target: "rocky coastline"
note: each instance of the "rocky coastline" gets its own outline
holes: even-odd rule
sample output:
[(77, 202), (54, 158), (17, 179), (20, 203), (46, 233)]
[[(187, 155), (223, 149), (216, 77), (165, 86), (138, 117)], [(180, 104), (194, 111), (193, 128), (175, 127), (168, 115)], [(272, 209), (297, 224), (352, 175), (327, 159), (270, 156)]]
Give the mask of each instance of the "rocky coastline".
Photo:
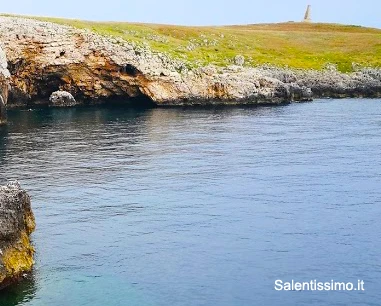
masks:
[[(195, 105), (278, 104), (289, 103), (295, 101), (309, 101), (314, 98), (327, 97), (381, 97), (381, 70), (370, 68), (357, 68), (351, 73), (340, 73), (333, 65), (322, 71), (281, 68), (272, 66), (248, 67), (244, 66), (244, 58), (237, 57), (235, 65), (224, 67), (209, 66), (196, 68), (189, 68), (186, 63), (132, 42), (128, 42), (118, 38), (100, 36), (90, 31), (77, 29), (67, 26), (25, 18), (0, 16), (0, 47), (4, 52), (0, 52), (0, 72), (1, 114), (5, 113), (4, 108), (29, 107), (40, 105), (62, 106), (85, 105), (107, 103), (114, 101), (136, 101), (140, 103), (149, 103), (159, 106)], [(57, 95), (57, 91), (67, 93)], [(52, 99), (51, 93), (56, 93)]]
[(16, 181), (5, 186), (0, 186), (0, 290), (18, 280), (31, 270), (34, 263), (33, 259), (34, 249), (31, 244), (30, 235), (35, 230), (35, 221), (31, 206), (30, 198), (27, 194)]

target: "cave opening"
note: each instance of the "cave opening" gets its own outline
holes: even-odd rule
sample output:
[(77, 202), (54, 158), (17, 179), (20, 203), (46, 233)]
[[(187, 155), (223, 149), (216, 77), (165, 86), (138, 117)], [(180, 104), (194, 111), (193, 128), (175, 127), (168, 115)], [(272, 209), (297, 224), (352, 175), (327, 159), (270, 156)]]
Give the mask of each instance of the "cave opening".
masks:
[(142, 73), (134, 66), (130, 64), (126, 64), (121, 70), (122, 73), (125, 73), (129, 75), (130, 76), (136, 77), (138, 75)]
[(136, 97), (118, 96), (113, 96), (109, 97), (102, 102), (101, 104), (107, 105), (113, 107), (134, 108), (140, 108), (144, 109), (149, 108), (153, 108), (157, 106), (150, 98), (144, 95)]

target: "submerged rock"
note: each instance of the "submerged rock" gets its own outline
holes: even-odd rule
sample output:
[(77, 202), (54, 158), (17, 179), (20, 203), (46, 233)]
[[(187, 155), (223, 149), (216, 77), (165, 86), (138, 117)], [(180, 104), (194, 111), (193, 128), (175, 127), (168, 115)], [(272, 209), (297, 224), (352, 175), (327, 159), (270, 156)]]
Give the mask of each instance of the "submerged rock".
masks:
[(35, 220), (31, 208), (30, 196), (24, 191), (16, 181), (5, 186), (0, 186), (0, 289), (1, 289), (21, 278), (23, 274), (30, 271), (34, 263), (33, 257), (34, 253), (34, 249), (31, 244), (30, 239), (30, 234), (35, 230)]
[(76, 105), (77, 103), (75, 99), (72, 95), (71, 93), (64, 91), (55, 91), (57, 92), (53, 92), (50, 97), (49, 100), (52, 106), (63, 107), (67, 107)]

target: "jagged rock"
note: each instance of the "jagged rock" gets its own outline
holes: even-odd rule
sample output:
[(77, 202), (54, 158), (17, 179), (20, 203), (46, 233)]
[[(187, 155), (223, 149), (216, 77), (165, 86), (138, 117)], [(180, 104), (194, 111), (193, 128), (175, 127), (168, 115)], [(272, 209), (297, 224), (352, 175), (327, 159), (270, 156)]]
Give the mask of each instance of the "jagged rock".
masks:
[(302, 102), (308, 101), (312, 101), (313, 99), (313, 94), (311, 89), (305, 86), (299, 86), (298, 84), (294, 83), (290, 83), (288, 86), (288, 88), (290, 96), (290, 100), (293, 101), (304, 101)]
[(71, 93), (64, 91), (55, 91), (57, 92), (53, 92), (50, 97), (49, 100), (52, 106), (61, 107), (67, 107), (76, 105), (77, 103), (75, 99), (72, 95)]
[(381, 97), (381, 83), (380, 70), (363, 69), (349, 74), (333, 71), (326, 71), (303, 70), (265, 66), (254, 68), (244, 67), (245, 58), (239, 55), (234, 59), (235, 65), (223, 68), (207, 67), (189, 69), (187, 63), (174, 59), (163, 53), (154, 52), (147, 46), (139, 46), (132, 42), (127, 42), (120, 38), (112, 38), (95, 34), (88, 30), (75, 29), (71, 27), (19, 17), (0, 17), (0, 39), (4, 44), (9, 64), (12, 88), (6, 107), (46, 103), (48, 105), (50, 93), (58, 88), (71, 93), (79, 104), (101, 103), (116, 99), (139, 98), (139, 101), (153, 102), (159, 105), (228, 104), (238, 104), (283, 103), (295, 100), (309, 100), (311, 95), (315, 97)]
[(33, 259), (34, 249), (31, 245), (30, 238), (30, 234), (35, 230), (35, 220), (31, 208), (30, 196), (25, 192), (16, 181), (5, 186), (0, 186), (0, 289), (1, 289), (22, 277), (23, 274), (30, 271), (34, 263)]
[(9, 76), (10, 78), (9, 72), (7, 68), (7, 60), (4, 52), (1, 45), (0, 46), (0, 125), (5, 124), (6, 122), (6, 110), (5, 106), (7, 102), (8, 97), (9, 81)]
[(364, 68), (352, 73), (341, 73), (338, 71), (331, 71), (323, 70), (319, 71), (315, 70), (290, 69), (275, 67), (259, 67), (260, 73), (265, 76), (274, 78), (280, 80), (286, 84), (290, 83), (294, 83), (301, 87), (309, 88), (311, 91), (314, 98), (319, 98), (328, 97), (332, 98), (355, 97), (369, 97), (373, 98), (377, 97), (381, 97), (381, 70), (373, 68)]
[(333, 98), (354, 97), (381, 97), (381, 71), (377, 69), (363, 69), (363, 70), (348, 74), (341, 73), (337, 71), (300, 71), (297, 72), (297, 79), (296, 83), (300, 86), (311, 88), (314, 97), (329, 97)]
[[(0, 17), (0, 38), (5, 44), (12, 77), (12, 91), (9, 105), (30, 104), (37, 101), (47, 101), (52, 91), (57, 88), (72, 93), (78, 103), (97, 103), (120, 97), (127, 98), (142, 98), (160, 105), (179, 105), (199, 103), (207, 104), (212, 103), (285, 103), (289, 98), (286, 94), (286, 85), (270, 76), (263, 76), (258, 69), (238, 67), (219, 70), (210, 67), (199, 71), (195, 70), (190, 73), (183, 61), (175, 60), (164, 54), (152, 52), (148, 47), (141, 47), (120, 39), (116, 41), (107, 37), (97, 35), (89, 31), (76, 29), (66, 26), (17, 17)], [(259, 84), (266, 80), (267, 87)]]

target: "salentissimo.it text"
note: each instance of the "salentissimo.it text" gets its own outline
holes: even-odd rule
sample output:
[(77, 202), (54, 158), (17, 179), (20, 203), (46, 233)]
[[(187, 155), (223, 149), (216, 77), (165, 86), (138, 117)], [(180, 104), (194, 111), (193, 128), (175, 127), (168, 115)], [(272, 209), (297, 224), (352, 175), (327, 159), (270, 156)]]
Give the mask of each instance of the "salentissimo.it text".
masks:
[(308, 282), (298, 282), (293, 280), (291, 281), (285, 282), (281, 280), (276, 280), (275, 282), (274, 289), (277, 291), (365, 291), (364, 284), (365, 283), (363, 280), (359, 280), (356, 282), (337, 282), (333, 280), (326, 282), (320, 282), (316, 280), (312, 280)]

